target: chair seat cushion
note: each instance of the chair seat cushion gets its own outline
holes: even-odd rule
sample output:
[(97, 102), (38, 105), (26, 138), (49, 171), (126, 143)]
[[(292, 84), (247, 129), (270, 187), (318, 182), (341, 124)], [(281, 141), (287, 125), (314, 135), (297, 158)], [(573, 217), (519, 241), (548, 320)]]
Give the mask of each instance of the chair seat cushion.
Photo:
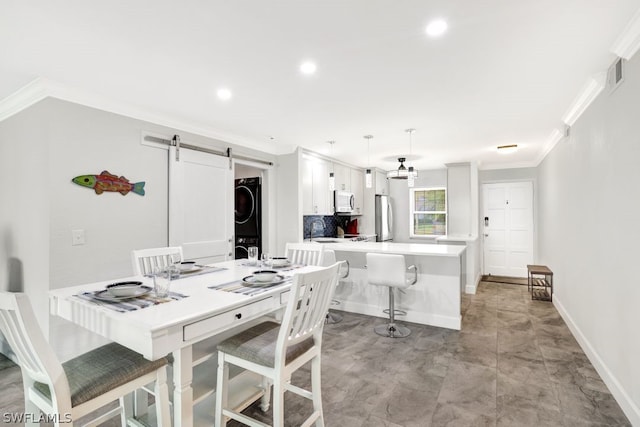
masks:
[[(167, 364), (167, 358), (162, 358), (151, 362), (139, 354), (116, 343), (111, 343), (81, 355), (62, 364), (67, 377), (70, 389), (72, 408), (102, 395), (115, 388), (146, 374), (150, 373)], [(48, 385), (36, 382), (34, 388), (50, 399), (51, 395)]]
[[(280, 325), (275, 322), (263, 322), (220, 343), (217, 347), (218, 351), (238, 357), (263, 366), (274, 367), (275, 363), (275, 351)], [(313, 347), (314, 343), (313, 338), (310, 338), (287, 348), (285, 363), (288, 364)]]

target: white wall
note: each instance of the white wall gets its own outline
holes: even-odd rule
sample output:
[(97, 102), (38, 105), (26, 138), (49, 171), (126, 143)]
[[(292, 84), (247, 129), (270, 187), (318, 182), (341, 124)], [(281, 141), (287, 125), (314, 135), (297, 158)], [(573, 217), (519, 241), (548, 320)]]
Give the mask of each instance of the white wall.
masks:
[(48, 136), (50, 123), (46, 109), (41, 104), (0, 122), (0, 190), (0, 290), (22, 291), (29, 295), (40, 326), (45, 332), (48, 327), (48, 301), (47, 292), (49, 288), (49, 202), (48, 189), (50, 185)]
[[(447, 165), (447, 234), (463, 236), (470, 236), (472, 228), (471, 225), (472, 216), (471, 205), (472, 201), (471, 174), (470, 164), (455, 164)], [(473, 217), (475, 220), (476, 216), (474, 213)]]
[(275, 253), (281, 254), (285, 254), (285, 246), (287, 242), (296, 242), (301, 241), (303, 230), (302, 189), (300, 177), (302, 176), (302, 171), (298, 168), (302, 168), (301, 155), (300, 150), (291, 154), (278, 156), (276, 168), (276, 178), (277, 198), (278, 202), (276, 208), (276, 248)]
[(538, 168), (540, 262), (548, 265), (555, 273), (554, 303), (559, 310), (633, 425), (640, 425), (640, 331), (640, 286), (638, 282), (638, 243), (640, 239), (640, 199), (638, 188), (640, 181), (640, 121), (636, 118), (640, 107), (640, 56), (636, 55), (627, 65), (624, 84), (613, 93), (603, 92), (572, 127), (570, 139), (559, 142)]
[[(393, 223), (393, 233), (394, 231), (393, 241), (402, 243), (413, 242), (430, 242), (422, 238), (409, 238), (409, 222), (410, 218), (409, 209), (409, 189), (407, 185), (407, 180), (389, 179), (389, 193), (394, 214)], [(433, 170), (419, 171), (419, 176), (415, 182), (414, 187), (447, 187), (447, 169), (440, 170)]]

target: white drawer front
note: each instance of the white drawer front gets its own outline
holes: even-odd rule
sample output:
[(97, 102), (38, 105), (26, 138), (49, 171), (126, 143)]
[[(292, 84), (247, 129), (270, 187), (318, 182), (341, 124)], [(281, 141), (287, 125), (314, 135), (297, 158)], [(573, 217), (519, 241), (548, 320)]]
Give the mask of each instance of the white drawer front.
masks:
[(190, 324), (183, 327), (183, 341), (189, 341), (199, 337), (209, 335), (213, 332), (231, 328), (246, 321), (257, 315), (270, 311), (275, 308), (273, 305), (273, 297), (269, 297), (259, 301), (207, 318), (198, 321)]

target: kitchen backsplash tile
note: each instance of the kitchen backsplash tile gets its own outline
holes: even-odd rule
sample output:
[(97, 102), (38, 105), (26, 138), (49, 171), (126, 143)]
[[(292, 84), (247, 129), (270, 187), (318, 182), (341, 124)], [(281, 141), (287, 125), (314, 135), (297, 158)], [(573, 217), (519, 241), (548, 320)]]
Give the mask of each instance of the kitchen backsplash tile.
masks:
[(337, 233), (338, 220), (340, 219), (334, 216), (316, 215), (305, 215), (303, 218), (303, 239), (311, 237), (335, 237)]

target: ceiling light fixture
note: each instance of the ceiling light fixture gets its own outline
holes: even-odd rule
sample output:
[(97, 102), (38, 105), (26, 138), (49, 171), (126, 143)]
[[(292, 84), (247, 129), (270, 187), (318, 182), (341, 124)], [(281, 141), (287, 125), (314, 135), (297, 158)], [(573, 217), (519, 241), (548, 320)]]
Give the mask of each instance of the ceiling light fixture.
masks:
[[(417, 171), (412, 166), (408, 168), (403, 164), (407, 158), (403, 157), (399, 157), (398, 160), (401, 163), (397, 170), (392, 170), (387, 172), (387, 178), (394, 179), (409, 179), (408, 185), (412, 187), (415, 179), (418, 175)], [(406, 130), (404, 131), (409, 134), (409, 152), (411, 156), (412, 135), (415, 131), (414, 127)]]
[(366, 188), (372, 188), (372, 172), (370, 166), (370, 141), (373, 137), (373, 135), (365, 135), (364, 137), (367, 141), (367, 154), (368, 158), (367, 161), (367, 167), (365, 175), (365, 184)]
[(225, 101), (230, 99), (232, 97), (232, 93), (229, 89), (225, 88), (220, 88), (219, 90), (218, 88), (217, 94), (218, 98)]
[[(333, 169), (333, 161), (332, 163), (332, 170), (329, 174), (329, 190), (334, 192), (335, 188), (335, 177)], [(333, 145), (334, 145), (336, 141), (332, 140), (333, 141), (327, 141), (330, 145), (331, 149), (330, 150), (332, 159), (333, 157)]]
[(300, 70), (303, 74), (310, 75), (315, 73), (317, 68), (317, 67), (315, 63), (311, 61), (304, 61), (300, 66)]
[(447, 23), (441, 19), (431, 21), (426, 28), (426, 34), (432, 37), (438, 37), (444, 34), (448, 27)]
[(518, 148), (518, 144), (511, 144), (507, 145), (502, 145), (497, 147), (497, 149), (498, 153), (503, 154), (510, 154), (516, 152)]

